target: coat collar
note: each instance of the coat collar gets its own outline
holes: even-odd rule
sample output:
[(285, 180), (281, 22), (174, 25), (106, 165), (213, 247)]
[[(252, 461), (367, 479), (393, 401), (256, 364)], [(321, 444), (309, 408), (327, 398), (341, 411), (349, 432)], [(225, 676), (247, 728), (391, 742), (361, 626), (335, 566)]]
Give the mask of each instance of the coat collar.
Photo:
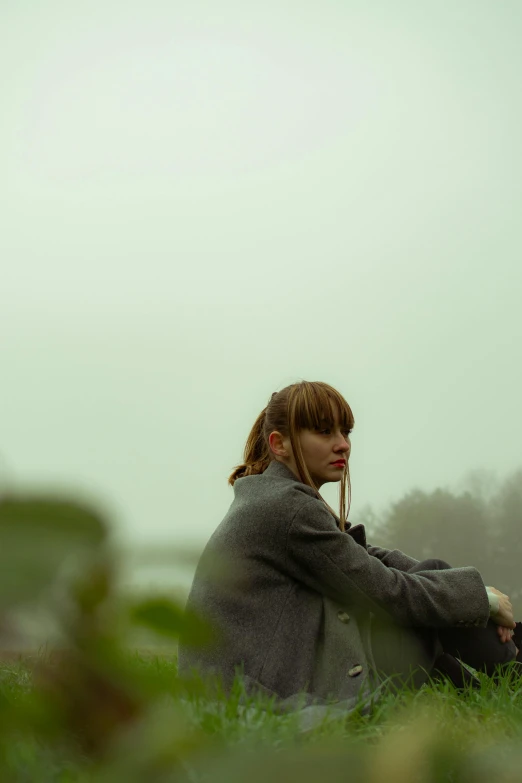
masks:
[[(272, 477), (276, 477), (286, 479), (295, 482), (303, 483), (285, 464), (276, 460), (272, 460), (269, 465), (265, 470), (263, 474)], [(358, 524), (352, 527), (351, 523), (347, 520), (346, 525), (345, 532), (352, 536), (356, 542), (366, 548), (366, 538), (364, 525)], [(334, 514), (338, 526), (340, 521), (338, 516)]]
[(300, 479), (283, 463), (279, 461), (274, 459), (270, 463), (264, 472), (265, 475), (276, 476), (281, 478), (285, 478), (302, 483)]

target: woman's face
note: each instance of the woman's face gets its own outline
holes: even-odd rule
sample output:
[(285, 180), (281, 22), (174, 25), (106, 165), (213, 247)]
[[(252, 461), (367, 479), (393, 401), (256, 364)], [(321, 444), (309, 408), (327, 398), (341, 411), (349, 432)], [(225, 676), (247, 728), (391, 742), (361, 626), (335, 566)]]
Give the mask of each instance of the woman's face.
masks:
[[(340, 481), (346, 468), (333, 465), (336, 460), (344, 459), (347, 464), (350, 455), (351, 447), (349, 431), (338, 424), (338, 419), (336, 415), (334, 427), (330, 428), (326, 425), (318, 430), (304, 429), (299, 434), (304, 459), (315, 484), (319, 489), (323, 483)], [(277, 431), (270, 434), (269, 441), (273, 451), (279, 461), (284, 462), (298, 478), (298, 472), (289, 438), (283, 438)]]

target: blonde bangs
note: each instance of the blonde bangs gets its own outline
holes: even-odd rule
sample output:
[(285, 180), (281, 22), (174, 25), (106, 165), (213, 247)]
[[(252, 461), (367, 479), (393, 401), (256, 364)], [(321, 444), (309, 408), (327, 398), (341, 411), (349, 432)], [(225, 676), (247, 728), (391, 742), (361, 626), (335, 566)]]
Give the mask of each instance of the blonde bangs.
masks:
[(337, 390), (327, 384), (320, 382), (303, 382), (292, 389), (290, 404), (290, 418), (296, 430), (307, 429), (318, 429), (325, 426), (334, 427), (334, 407), (338, 408), (340, 419), (340, 426), (346, 429), (352, 429), (354, 425), (354, 417), (351, 409), (347, 402)]

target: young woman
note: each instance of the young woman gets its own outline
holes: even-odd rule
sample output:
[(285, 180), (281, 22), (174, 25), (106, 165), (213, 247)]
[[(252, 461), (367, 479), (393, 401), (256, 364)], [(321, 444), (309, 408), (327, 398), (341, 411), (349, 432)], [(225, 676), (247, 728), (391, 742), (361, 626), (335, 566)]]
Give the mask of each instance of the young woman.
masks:
[[(429, 677), (449, 676), (458, 687), (476, 679), (455, 658), (494, 676), (497, 665), (514, 661), (519, 652), (511, 636), (522, 628), (514, 622), (510, 598), (494, 588), (485, 586), (479, 571), (473, 567), (452, 568), (441, 560), (418, 561), (398, 550), (388, 550), (367, 544), (364, 527), (347, 522), (350, 497), (349, 463), (354, 416), (342, 395), (326, 383), (301, 381), (273, 394), (266, 408), (260, 413), (247, 440), (243, 461), (227, 480), (234, 489), (234, 499), (226, 515), (209, 540), (199, 561), (186, 608), (207, 619), (216, 632), (213, 641), (202, 647), (190, 646), (180, 639), (178, 663), (181, 676), (195, 670), (219, 675), (227, 691), (239, 670), (249, 690), (259, 690), (287, 701), (306, 693), (310, 703), (342, 702), (348, 705), (383, 688), (386, 683), (422, 685)], [(326, 482), (340, 482), (340, 515), (336, 514), (318, 492)], [(221, 577), (215, 578), (216, 565), (221, 565)]]

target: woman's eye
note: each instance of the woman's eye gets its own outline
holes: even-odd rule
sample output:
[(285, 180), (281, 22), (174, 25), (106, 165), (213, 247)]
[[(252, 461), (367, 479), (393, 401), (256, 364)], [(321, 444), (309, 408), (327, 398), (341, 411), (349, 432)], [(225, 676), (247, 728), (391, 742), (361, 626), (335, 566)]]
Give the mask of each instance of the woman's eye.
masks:
[[(347, 437), (351, 434), (352, 430), (344, 430), (343, 432)], [(327, 429), (322, 430), (321, 429), (320, 434), (327, 432), (330, 432), (330, 430), (328, 427)]]

